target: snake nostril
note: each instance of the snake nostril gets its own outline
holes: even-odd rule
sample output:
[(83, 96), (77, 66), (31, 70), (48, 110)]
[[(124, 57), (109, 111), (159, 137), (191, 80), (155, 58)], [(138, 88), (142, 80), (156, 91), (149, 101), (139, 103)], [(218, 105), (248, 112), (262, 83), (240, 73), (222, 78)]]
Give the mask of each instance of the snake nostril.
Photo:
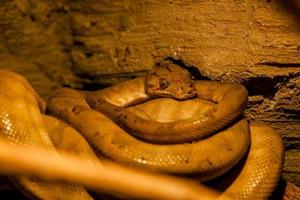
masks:
[(76, 106), (75, 106), (72, 108), (72, 112), (76, 115), (80, 114), (81, 110)]

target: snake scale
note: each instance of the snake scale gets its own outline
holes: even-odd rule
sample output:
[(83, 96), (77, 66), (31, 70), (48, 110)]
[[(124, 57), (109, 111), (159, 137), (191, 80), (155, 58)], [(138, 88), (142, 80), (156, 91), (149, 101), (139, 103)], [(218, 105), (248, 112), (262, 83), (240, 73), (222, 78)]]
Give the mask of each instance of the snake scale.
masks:
[[(236, 84), (229, 84), (211, 81), (193, 81), (190, 77), (190, 73), (176, 65), (165, 65), (158, 67), (154, 67), (143, 82), (146, 82), (145, 93), (149, 98), (159, 96), (169, 97), (180, 100), (191, 98), (195, 96), (204, 99), (212, 101), (217, 103), (215, 107), (208, 112), (204, 116), (183, 120), (177, 120), (172, 122), (160, 123), (153, 121), (146, 120), (131, 113), (125, 109), (103, 100), (103, 95), (99, 93), (92, 94), (87, 96), (87, 101), (90, 106), (113, 119), (116, 123), (121, 124), (127, 128), (130, 132), (139, 138), (150, 142), (159, 143), (181, 143), (194, 141), (203, 138), (225, 126), (242, 113), (247, 103), (247, 91), (242, 85)], [(142, 100), (134, 99), (134, 102)]]
[[(51, 151), (56, 151), (46, 131), (41, 113), (44, 109), (44, 105), (43, 101), (34, 91), (27, 81), (22, 77), (9, 71), (1, 70), (0, 73), (0, 137), (6, 139), (8, 143), (10, 143), (28, 148), (37, 147), (48, 149)], [(44, 199), (92, 199), (83, 187), (58, 183), (49, 183), (21, 176), (14, 179), (14, 181), (21, 190), (22, 191), (31, 198)]]
[[(247, 103), (247, 92), (240, 84), (231, 84), (208, 81), (198, 81), (190, 79), (190, 74), (176, 65), (165, 65), (158, 67), (154, 67), (147, 76), (124, 82), (108, 88), (94, 92), (80, 92), (66, 88), (57, 91), (47, 102), (47, 113), (67, 122), (83, 135), (86, 140), (99, 152), (108, 158), (127, 165), (146, 168), (150, 170), (174, 174), (191, 174), (202, 181), (209, 180), (230, 171), (224, 175), (235, 173), (235, 178), (222, 189), (222, 196), (231, 197), (235, 199), (267, 199), (277, 183), (281, 170), (283, 154), (283, 147), (281, 139), (275, 131), (265, 125), (256, 123), (250, 124), (240, 116)], [(8, 72), (1, 72), (1, 82), (10, 82), (8, 77), (17, 76), (20, 80), (20, 89), (9, 91), (27, 99), (23, 102), (25, 108), (31, 108), (30, 115), (35, 117), (29, 122), (28, 116), (17, 116), (11, 119), (17, 122), (16, 118), (25, 119), (26, 124), (17, 124), (12, 128), (16, 130), (12, 136), (17, 143), (23, 145), (24, 141), (19, 139), (18, 135), (24, 132), (24, 127), (37, 129), (44, 127), (40, 134), (47, 136), (45, 126), (42, 122), (39, 112), (43, 112), (44, 108), (43, 103), (26, 81), (16, 75)], [(9, 105), (10, 110), (15, 110), (12, 99), (2, 95), (2, 105)], [(72, 190), (83, 196), (72, 199), (82, 199), (91, 198), (78, 186), (71, 186), (81, 189)], [(3, 125), (7, 111), (1, 107), (2, 118), (1, 133), (7, 130)], [(23, 189), (32, 189), (27, 185), (22, 185)], [(244, 166), (239, 162), (244, 157)], [(4, 86), (3, 91), (7, 90), (8, 86)], [(26, 91), (26, 95), (21, 93), (21, 90)], [(37, 145), (44, 145), (40, 140)], [(235, 165), (242, 165), (239, 170)], [(4, 101), (12, 101), (12, 105)], [(208, 102), (200, 99), (205, 99), (213, 102)], [(61, 191), (67, 186), (61, 186)], [(66, 191), (65, 195), (70, 191)]]

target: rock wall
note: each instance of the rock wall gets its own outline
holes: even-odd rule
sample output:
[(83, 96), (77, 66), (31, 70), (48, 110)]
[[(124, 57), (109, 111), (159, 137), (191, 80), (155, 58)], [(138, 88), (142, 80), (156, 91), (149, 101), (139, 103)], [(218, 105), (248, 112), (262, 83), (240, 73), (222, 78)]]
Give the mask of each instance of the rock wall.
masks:
[(63, 84), (67, 85), (72, 85), (76, 84), (76, 79), (71, 71), (70, 50), (70, 44), (72, 41), (70, 25), (70, 17), (67, 5), (64, 1), (56, 0), (14, 0), (0, 0), (0, 68), (6, 68), (24, 75), (41, 95), (45, 97), (53, 90), (59, 87)]
[(238, 82), (244, 84), (249, 90), (249, 105), (245, 114), (250, 119), (264, 122), (275, 128), (284, 138), (286, 149), (286, 156), (283, 176), (290, 181), (300, 185), (300, 57), (300, 11), (298, 1), (262, 0), (225, 0), (171, 0), (167, 1), (155, 0), (124, 0), (120, 1), (100, 0), (2, 0), (0, 4), (0, 68), (7, 68), (23, 74), (43, 97), (47, 97), (54, 90), (62, 85), (83, 89), (95, 89), (144, 74), (156, 63), (166, 60), (190, 67), (201, 77), (228, 82)]

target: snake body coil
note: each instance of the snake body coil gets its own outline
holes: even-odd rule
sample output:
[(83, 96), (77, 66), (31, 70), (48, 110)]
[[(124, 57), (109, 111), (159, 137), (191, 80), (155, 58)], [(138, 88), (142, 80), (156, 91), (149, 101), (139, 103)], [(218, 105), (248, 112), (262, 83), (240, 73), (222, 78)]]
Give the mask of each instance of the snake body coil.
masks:
[[(118, 84), (109, 88), (92, 93), (83, 94), (71, 89), (63, 89), (55, 93), (49, 100), (47, 106), (48, 112), (55, 116), (64, 120), (74, 127), (96, 148), (106, 156), (118, 162), (162, 172), (180, 174), (197, 174), (200, 180), (209, 180), (224, 173), (232, 168), (246, 153), (250, 140), (248, 122), (243, 119), (238, 120), (233, 124), (229, 124), (244, 110), (247, 100), (247, 93), (241, 85), (203, 81), (193, 82), (192, 87), (190, 81), (186, 81), (186, 73), (177, 77), (177, 67), (171, 77), (167, 73), (172, 72), (172, 68), (167, 68), (168, 72), (160, 74), (160, 69), (152, 71), (148, 75), (154, 73), (154, 80), (144, 77)], [(230, 196), (234, 199), (266, 199), (275, 186), (279, 176), (282, 163), (282, 141), (273, 130), (263, 125), (254, 125), (251, 129), (251, 147), (246, 160), (247, 165), (239, 171), (239, 175), (223, 192), (223, 196)], [(199, 98), (183, 101), (178, 101), (166, 98), (147, 101), (154, 97), (161, 95), (165, 97), (174, 97), (181, 100), (194, 97), (196, 93)], [(276, 141), (272, 150), (259, 145), (272, 140)], [(200, 97), (218, 104), (199, 103)], [(149, 140), (155, 143), (176, 143), (174, 144), (149, 144)], [(186, 90), (182, 87), (178, 87), (182, 83), (190, 89)], [(265, 162), (270, 163), (273, 159), (277, 160), (271, 165), (265, 165)], [(179, 144), (177, 143), (190, 141), (191, 139), (195, 142)], [(220, 130), (223, 126), (227, 127), (217, 133), (213, 131)], [(134, 137), (148, 141), (147, 143), (140, 141)], [(89, 107), (91, 106), (101, 113), (97, 112)], [(129, 135), (126, 131), (130, 132), (133, 136)], [(209, 138), (207, 134), (213, 134)], [(117, 126), (114, 121), (122, 127)], [(175, 82), (175, 87), (171, 84)], [(206, 138), (198, 141), (202, 137)], [(259, 152), (259, 156), (254, 152)], [(262, 175), (257, 177), (257, 173)], [(256, 168), (263, 165), (260, 169)], [(223, 123), (222, 127), (218, 125)], [(81, 123), (83, 120), (86, 124)]]
[[(185, 70), (175, 65), (155, 67), (149, 73), (147, 78), (140, 81), (145, 81), (144, 85), (140, 84), (136, 84), (136, 88), (138, 86), (144, 87), (137, 91), (142, 91), (145, 87), (145, 95), (149, 98), (157, 96), (171, 97), (180, 100), (189, 98), (194, 96), (217, 103), (211, 110), (204, 115), (190, 119), (171, 121), (173, 122), (158, 123), (157, 121), (153, 121), (134, 115), (124, 108), (108, 102), (104, 100), (106, 93), (93, 93), (87, 96), (87, 103), (93, 108), (107, 115), (117, 123), (122, 125), (132, 134), (140, 139), (154, 143), (166, 143), (168, 144), (189, 142), (203, 138), (219, 130), (234, 120), (237, 116), (241, 115), (247, 103), (248, 98), (247, 91), (241, 84), (230, 84), (211, 81), (196, 81), (190, 80), (190, 74)], [(140, 102), (144, 99), (133, 99), (133, 102)], [(166, 85), (161, 85), (161, 82), (169, 83)], [(126, 104), (133, 104), (131, 101)], [(177, 84), (174, 86), (171, 84)]]
[[(44, 127), (40, 109), (43, 109), (43, 102), (34, 91), (25, 79), (18, 75), (8, 71), (0, 70), (0, 136), (5, 139), (10, 143), (26, 148), (39, 147), (47, 149), (50, 151), (55, 151), (50, 139)], [(49, 183), (26, 177), (20, 176), (13, 180), (28, 196), (40, 199), (81, 199), (79, 200), (92, 199), (83, 187), (59, 183)]]
[[(91, 142), (105, 155), (114, 160), (135, 166), (139, 166), (158, 171), (170, 173), (183, 174), (197, 173), (203, 179), (212, 178), (229, 169), (245, 154), (250, 141), (249, 134), (248, 124), (245, 120), (241, 120), (236, 124), (214, 136), (194, 143), (190, 143), (170, 145), (159, 145), (142, 142), (126, 133), (124, 130), (117, 126), (109, 119), (96, 111), (91, 110), (80, 94), (73, 90), (69, 89), (64, 89), (57, 92), (55, 96), (49, 102), (47, 110), (55, 109), (55, 116), (63, 119), (73, 126), (87, 138), (94, 139)], [(161, 104), (168, 105), (168, 100)], [(240, 141), (231, 140), (231, 138), (236, 138)], [(79, 121), (84, 121), (89, 123), (79, 123)], [(221, 154), (214, 154), (217, 150)], [(51, 108), (53, 104), (56, 108)], [(173, 105), (176, 107), (177, 102)], [(197, 105), (195, 102), (190, 103)]]
[[(106, 89), (91, 93), (83, 93), (70, 89), (62, 89), (56, 92), (47, 102), (47, 113), (61, 119), (70, 124), (82, 134), (88, 141), (94, 147), (105, 156), (120, 163), (149, 169), (155, 171), (176, 174), (195, 174), (202, 182), (220, 176), (230, 176), (229, 171), (235, 173), (235, 179), (228, 178), (222, 180), (233, 180), (221, 187), (222, 194), (219, 199), (230, 197), (234, 199), (267, 199), (277, 182), (279, 177), (282, 164), (283, 152), (283, 146), (280, 138), (273, 129), (261, 124), (251, 124), (250, 129), (247, 120), (238, 117), (243, 111), (247, 102), (247, 91), (241, 86), (237, 84), (230, 84), (207, 81), (196, 81), (189, 78), (190, 74), (176, 65), (157, 67), (150, 71), (147, 76), (124, 82)], [(1, 136), (16, 144), (30, 148), (30, 146), (39, 146), (55, 151), (53, 146), (69, 148), (70, 143), (58, 134), (59, 130), (70, 135), (70, 139), (77, 138), (67, 126), (56, 120), (42, 115), (45, 108), (44, 103), (22, 77), (7, 71), (0, 71), (0, 129)], [(28, 192), (36, 197), (46, 199), (92, 199), (82, 187), (62, 184), (51, 184), (22, 177), (17, 179), (17, 183)], [(88, 158), (94, 159), (94, 155), (90, 148), (77, 148), (76, 152), (81, 155), (89, 155)], [(167, 144), (152, 144), (148, 141)], [(81, 146), (88, 146), (83, 141)], [(200, 99), (205, 99), (213, 102), (208, 102)], [(141, 141), (138, 138), (148, 142)]]

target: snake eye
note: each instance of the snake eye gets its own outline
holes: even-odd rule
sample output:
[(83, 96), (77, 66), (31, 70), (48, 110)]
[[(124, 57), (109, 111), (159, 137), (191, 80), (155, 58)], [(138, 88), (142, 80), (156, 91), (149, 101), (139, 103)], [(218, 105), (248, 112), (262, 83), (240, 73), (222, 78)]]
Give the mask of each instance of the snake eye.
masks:
[(164, 78), (160, 78), (159, 81), (159, 85), (161, 89), (165, 89), (169, 86), (169, 82), (165, 79)]

